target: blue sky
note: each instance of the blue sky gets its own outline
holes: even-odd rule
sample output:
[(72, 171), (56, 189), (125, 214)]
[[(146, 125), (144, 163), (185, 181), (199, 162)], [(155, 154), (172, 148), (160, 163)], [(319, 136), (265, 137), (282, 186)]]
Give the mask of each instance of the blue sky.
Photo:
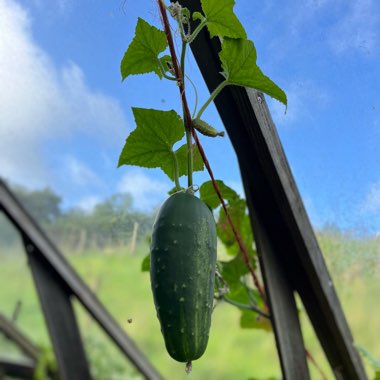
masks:
[[(172, 185), (160, 171), (127, 167), (116, 169), (117, 159), (128, 133), (134, 128), (131, 106), (180, 110), (177, 87), (152, 75), (132, 77), (122, 83), (119, 71), (120, 59), (132, 38), (138, 15), (159, 27), (159, 21), (154, 0), (83, 1), (65, 0), (0, 0), (0, 175), (15, 183), (34, 188), (49, 186), (62, 196), (66, 208), (75, 205), (89, 209), (101, 199), (118, 191), (129, 191), (134, 196), (135, 207), (146, 210), (154, 207), (161, 202)], [(380, 3), (375, 0), (298, 0), (268, 1), (236, 0), (236, 11), (258, 51), (258, 63), (262, 70), (286, 91), (289, 99), (288, 112), (278, 102), (267, 99), (296, 180), (313, 224), (318, 228), (330, 223), (359, 232), (378, 233), (380, 229), (380, 97)], [(227, 138), (202, 140), (217, 177), (241, 191), (240, 177), (234, 153)], [(207, 92), (190, 53), (187, 60), (188, 73), (199, 87), (198, 91), (201, 103), (207, 99)], [(203, 116), (218, 129), (222, 129), (216, 110), (212, 106)], [(205, 174), (197, 174), (195, 180), (199, 185), (208, 178)]]

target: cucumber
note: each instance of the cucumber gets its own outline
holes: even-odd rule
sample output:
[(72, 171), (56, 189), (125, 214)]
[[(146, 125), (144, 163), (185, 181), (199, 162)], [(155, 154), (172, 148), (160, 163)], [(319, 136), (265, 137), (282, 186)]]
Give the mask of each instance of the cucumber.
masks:
[(204, 120), (198, 119), (193, 119), (192, 122), (192, 127), (196, 129), (197, 131), (206, 136), (212, 137), (221, 136), (223, 137), (225, 133), (223, 132), (225, 131), (218, 131), (206, 122)]
[(216, 245), (217, 241), (215, 221), (211, 212), (201, 200), (192, 194), (183, 192), (173, 194), (161, 206), (153, 227), (151, 247), (151, 264), (150, 269), (151, 283), (154, 301), (166, 348), (170, 356), (177, 361), (190, 363), (203, 355), (208, 341), (213, 302), (216, 260)]

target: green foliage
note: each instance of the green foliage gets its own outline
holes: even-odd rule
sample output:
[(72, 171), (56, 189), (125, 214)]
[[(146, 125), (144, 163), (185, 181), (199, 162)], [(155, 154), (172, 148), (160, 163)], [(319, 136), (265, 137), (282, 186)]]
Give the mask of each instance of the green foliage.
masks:
[(58, 372), (58, 368), (55, 357), (54, 353), (51, 347), (45, 346), (40, 349), (40, 355), (37, 362), (35, 371), (33, 375), (33, 380), (44, 380), (48, 379), (55, 380), (59, 380)]
[[(189, 29), (190, 11), (177, 3), (171, 4), (168, 8), (178, 24), (182, 41), (182, 47), (179, 71), (185, 76), (184, 68), (186, 45), (192, 42), (201, 29), (206, 25), (212, 37), (218, 36), (223, 39), (222, 49), (220, 53), (225, 81), (212, 93), (210, 97), (197, 113), (195, 127), (203, 133), (212, 137), (224, 134), (217, 131), (202, 120), (200, 116), (225, 85), (234, 85), (252, 87), (269, 95), (287, 105), (286, 94), (277, 85), (261, 72), (256, 63), (256, 51), (252, 41), (247, 40), (247, 36), (243, 26), (233, 12), (234, 0), (201, 0), (203, 14), (196, 12), (191, 16), (202, 21), (191, 35)], [(161, 168), (171, 179), (175, 181), (177, 190), (180, 188), (179, 177), (186, 174), (189, 176), (188, 185), (192, 185), (192, 171), (203, 170), (203, 165), (198, 151), (192, 147), (190, 131), (187, 131), (187, 142), (188, 148), (182, 147), (177, 151), (173, 152), (173, 145), (183, 137), (184, 129), (184, 121), (172, 111), (143, 110), (134, 108), (133, 111), (135, 116), (137, 127), (129, 136), (119, 158), (119, 165), (135, 165), (147, 168)], [(177, 59), (172, 52), (173, 57), (166, 55), (159, 57), (160, 53), (164, 52), (168, 46), (165, 32), (150, 25), (139, 17), (137, 24), (134, 37), (121, 62), (121, 71), (123, 80), (130, 75), (155, 72), (159, 77), (177, 81), (180, 86), (183, 78), (174, 78), (172, 62)], [(181, 99), (185, 108), (183, 94)], [(165, 74), (169, 70), (171, 75)]]
[[(144, 213), (133, 210), (133, 201), (130, 194), (124, 193), (114, 194), (98, 203), (93, 210), (86, 212), (78, 208), (64, 210), (60, 209), (60, 198), (50, 190), (31, 191), (21, 187), (10, 186), (11, 189), (20, 200), (24, 206), (31, 214), (58, 246), (70, 252), (87, 250), (91, 248), (107, 248), (127, 246), (131, 239), (134, 225), (138, 223), (137, 242), (141, 241), (151, 230), (153, 222), (153, 213)], [(19, 235), (5, 216), (0, 214), (0, 247), (11, 247), (19, 242)], [(59, 200), (59, 202), (47, 202), (51, 199)], [(48, 200), (43, 196), (47, 194)]]
[[(242, 283), (241, 279), (248, 273), (248, 269), (241, 256), (242, 255), (236, 255), (232, 260), (228, 261), (219, 261), (220, 272), (224, 280), (227, 284), (230, 290), (228, 297), (233, 299), (239, 302), (246, 303), (250, 300), (244, 287), (242, 287)], [(240, 291), (243, 290), (243, 292)]]
[(246, 38), (246, 33), (241, 23), (233, 12), (233, 7), (235, 4), (235, 0), (227, 0), (223, 1), (217, 0), (201, 0), (201, 4), (204, 15), (200, 14), (199, 12), (195, 12), (193, 16), (194, 19), (198, 19), (205, 22), (210, 33), (211, 38), (217, 36), (235, 38)]
[[(247, 207), (245, 199), (239, 199), (229, 202), (227, 205), (228, 212), (236, 229), (243, 241), (250, 256), (254, 256), (256, 252), (253, 243), (253, 237), (249, 217), (247, 213)], [(233, 231), (226, 215), (225, 211), (221, 207), (217, 224), (218, 237), (225, 245), (229, 254), (236, 255), (240, 250)]]
[[(124, 165), (135, 165), (150, 168), (161, 168), (170, 179), (175, 180), (175, 175), (176, 165), (178, 165), (178, 175), (181, 176), (187, 174), (187, 160), (186, 162), (187, 149), (186, 145), (181, 146), (177, 151), (173, 151), (173, 145), (184, 137), (183, 121), (175, 111), (163, 111), (151, 109), (133, 108), (134, 115), (137, 127), (128, 137), (119, 159), (119, 166)], [(203, 170), (203, 162), (200, 156), (198, 149), (194, 149), (196, 153), (194, 160), (194, 170)]]
[(239, 39), (223, 38), (222, 49), (219, 55), (222, 63), (223, 72), (222, 73), (228, 83), (241, 86), (251, 87), (263, 92), (287, 105), (287, 97), (283, 90), (277, 86), (274, 82), (264, 75), (256, 63), (257, 57), (256, 50), (253, 42), (245, 39)]
[(18, 199), (24, 206), (31, 215), (40, 223), (48, 223), (53, 221), (57, 219), (61, 214), (60, 206), (61, 202), (61, 198), (50, 189), (46, 188), (41, 190), (32, 190), (32, 191), (20, 186), (16, 186), (18, 187), (13, 187), (13, 191)]
[(368, 361), (374, 370), (375, 372), (374, 377), (375, 375), (374, 380), (380, 380), (380, 360), (373, 357), (371, 353), (369, 352), (363, 347), (359, 345), (356, 345), (356, 348), (361, 355)]
[(150, 253), (146, 255), (142, 261), (141, 266), (141, 271), (144, 272), (149, 272), (150, 270)]
[[(242, 239), (251, 257), (255, 256), (255, 251), (253, 243), (253, 236), (249, 218), (247, 212), (247, 208), (246, 201), (239, 196), (234, 190), (223, 183), (223, 181), (217, 180), (216, 182), (220, 191), (221, 196), (226, 202), (226, 206), (233, 223)], [(240, 253), (238, 244), (225, 212), (223, 208), (220, 208), (217, 224), (217, 229), (218, 237), (225, 246), (228, 253), (234, 256)], [(200, 193), (201, 199), (212, 209), (217, 209), (220, 205), (220, 200), (213, 187), (212, 181), (208, 181), (200, 186)]]
[[(175, 153), (176, 157), (177, 157), (179, 172), (179, 176), (187, 175), (187, 160), (188, 148), (187, 144), (183, 144)], [(203, 171), (204, 169), (204, 164), (198, 148), (195, 144), (192, 144), (193, 156), (193, 171)]]
[(179, 116), (175, 111), (162, 111), (150, 109), (133, 108), (133, 112), (137, 126), (135, 130), (131, 132), (127, 139), (119, 159), (119, 166), (124, 165), (135, 165), (150, 168), (160, 167), (172, 180), (174, 177), (174, 157), (173, 145), (184, 137), (184, 130), (182, 127), (183, 122)]
[[(211, 181), (205, 181), (200, 187), (200, 196), (203, 201), (212, 209), (214, 209), (220, 206), (220, 201)], [(221, 194), (224, 199), (230, 202), (233, 202), (239, 199), (238, 194), (231, 188), (224, 184), (224, 182), (220, 180), (215, 180), (218, 186)]]
[(135, 36), (124, 56), (121, 62), (121, 72), (123, 81), (129, 75), (148, 73), (154, 71), (161, 79), (163, 76), (161, 68), (162, 63), (158, 57), (158, 54), (164, 51), (167, 46), (167, 40), (164, 32), (149, 24), (139, 17), (138, 20), (135, 31)]
[(255, 313), (249, 310), (241, 310), (240, 325), (241, 328), (257, 329), (266, 331), (271, 332), (272, 328), (270, 320)]

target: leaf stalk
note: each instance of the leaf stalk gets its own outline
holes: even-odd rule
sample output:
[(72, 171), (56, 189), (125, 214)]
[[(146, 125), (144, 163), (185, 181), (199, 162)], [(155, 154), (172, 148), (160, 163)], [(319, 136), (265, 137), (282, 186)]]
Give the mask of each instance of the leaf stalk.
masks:
[(208, 106), (216, 97), (222, 90), (223, 88), (229, 84), (230, 83), (226, 80), (224, 80), (216, 87), (202, 107), (201, 107), (196, 116), (195, 119), (200, 119), (201, 117), (201, 116)]
[(187, 38), (187, 41), (190, 45), (193, 42), (203, 28), (207, 23), (207, 19), (205, 17), (201, 22), (196, 28), (191, 35)]

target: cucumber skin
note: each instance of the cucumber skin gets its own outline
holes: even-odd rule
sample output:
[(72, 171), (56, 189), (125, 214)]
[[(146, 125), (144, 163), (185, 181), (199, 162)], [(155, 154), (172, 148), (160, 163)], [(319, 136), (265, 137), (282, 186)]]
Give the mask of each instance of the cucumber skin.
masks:
[(180, 362), (189, 362), (202, 356), (207, 346), (213, 305), (217, 241), (215, 221), (212, 214), (203, 201), (191, 194), (185, 193), (176, 193), (169, 197), (161, 207), (153, 227), (151, 247), (151, 265), (150, 270), (152, 290), (156, 309), (167, 351), (172, 358)]

